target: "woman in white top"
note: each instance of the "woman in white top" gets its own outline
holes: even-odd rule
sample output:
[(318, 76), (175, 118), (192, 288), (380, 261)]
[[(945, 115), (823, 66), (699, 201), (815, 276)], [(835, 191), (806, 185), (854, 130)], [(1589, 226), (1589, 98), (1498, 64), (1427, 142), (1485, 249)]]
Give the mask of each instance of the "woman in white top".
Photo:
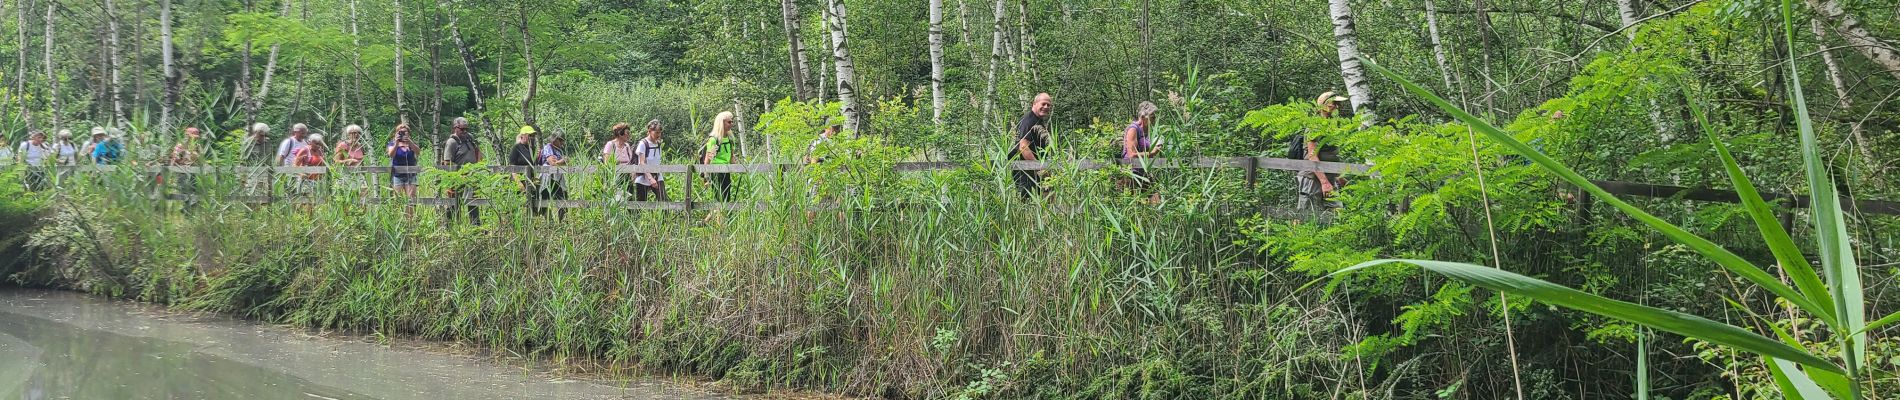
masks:
[[(655, 119), (649, 121), (646, 126), (646, 134), (635, 147), (636, 164), (646, 166), (655, 166), (663, 163), (662, 142), (662, 128), (659, 120)], [(661, 202), (668, 201), (663, 176), (659, 173), (635, 173), (636, 195), (636, 201), (648, 201), (649, 195), (656, 200)]]
[[(47, 177), (45, 168), (54, 156), (54, 149), (46, 140), (46, 135), (39, 131), (34, 131), (29, 134), (29, 140), (20, 144), (17, 154), (28, 168), (25, 174), (24, 183), (28, 191), (37, 191), (42, 189), (45, 185)], [(12, 161), (12, 157), (8, 157), (8, 161)]]

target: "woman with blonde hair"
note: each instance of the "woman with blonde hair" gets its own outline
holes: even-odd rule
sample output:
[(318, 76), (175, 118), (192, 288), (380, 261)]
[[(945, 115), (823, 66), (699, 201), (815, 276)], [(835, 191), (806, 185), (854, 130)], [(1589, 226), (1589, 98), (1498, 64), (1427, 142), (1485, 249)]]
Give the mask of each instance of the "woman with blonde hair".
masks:
[[(728, 111), (719, 113), (714, 119), (708, 140), (704, 146), (705, 152), (701, 160), (701, 164), (722, 165), (732, 164), (738, 162), (735, 150), (737, 145), (736, 140), (728, 137), (732, 127), (735, 123), (735, 117), (733, 113)], [(731, 177), (729, 173), (710, 173), (707, 178), (714, 185), (719, 201), (731, 201)]]

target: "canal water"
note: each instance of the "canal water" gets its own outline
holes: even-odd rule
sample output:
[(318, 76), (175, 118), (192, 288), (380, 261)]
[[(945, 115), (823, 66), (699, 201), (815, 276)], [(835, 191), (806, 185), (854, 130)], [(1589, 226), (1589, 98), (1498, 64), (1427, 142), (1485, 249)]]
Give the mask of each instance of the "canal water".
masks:
[(295, 399), (299, 400), (414, 399), (712, 399), (718, 396), (659, 380), (595, 380), (557, 377), (518, 361), (509, 364), (450, 352), (415, 350), (419, 343), (384, 345), (357, 340), (320, 337), (297, 330), (214, 317), (174, 313), (151, 306), (105, 300), (69, 292), (0, 288), (0, 400), (85, 399)]

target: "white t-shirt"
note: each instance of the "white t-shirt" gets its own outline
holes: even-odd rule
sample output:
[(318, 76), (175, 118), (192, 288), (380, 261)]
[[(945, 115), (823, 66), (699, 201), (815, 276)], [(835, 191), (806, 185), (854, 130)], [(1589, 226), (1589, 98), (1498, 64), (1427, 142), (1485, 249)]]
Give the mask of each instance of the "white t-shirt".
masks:
[(286, 166), (293, 166), (294, 162), (294, 156), (297, 151), (305, 148), (305, 141), (292, 137), (287, 137), (281, 142), (276, 154), (277, 157), (282, 160), (282, 164)]
[[(651, 142), (647, 139), (643, 137), (636, 147), (635, 154), (641, 155), (647, 162), (640, 165), (659, 165), (663, 163), (661, 148), (659, 145)], [(644, 174), (636, 174), (635, 180), (637, 184), (646, 185), (653, 185), (652, 180), (664, 181), (664, 176), (655, 172), (653, 175), (656, 179), (651, 180)]]
[(19, 152), (24, 157), (26, 165), (39, 166), (46, 165), (47, 159), (53, 156), (53, 150), (48, 144), (44, 143), (38, 146), (34, 146), (31, 142), (25, 142), (21, 144)]
[(63, 142), (55, 145), (57, 157), (57, 163), (60, 165), (77, 165), (78, 161), (78, 148), (69, 142)]

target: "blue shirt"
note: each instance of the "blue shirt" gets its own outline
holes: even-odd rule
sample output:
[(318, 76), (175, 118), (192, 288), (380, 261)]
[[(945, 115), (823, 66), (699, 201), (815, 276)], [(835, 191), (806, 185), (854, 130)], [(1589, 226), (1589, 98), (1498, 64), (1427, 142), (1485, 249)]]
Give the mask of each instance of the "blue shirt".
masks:
[(98, 165), (105, 165), (116, 164), (122, 156), (123, 150), (123, 145), (117, 141), (108, 141), (103, 143), (96, 145), (93, 153), (93, 157)]

